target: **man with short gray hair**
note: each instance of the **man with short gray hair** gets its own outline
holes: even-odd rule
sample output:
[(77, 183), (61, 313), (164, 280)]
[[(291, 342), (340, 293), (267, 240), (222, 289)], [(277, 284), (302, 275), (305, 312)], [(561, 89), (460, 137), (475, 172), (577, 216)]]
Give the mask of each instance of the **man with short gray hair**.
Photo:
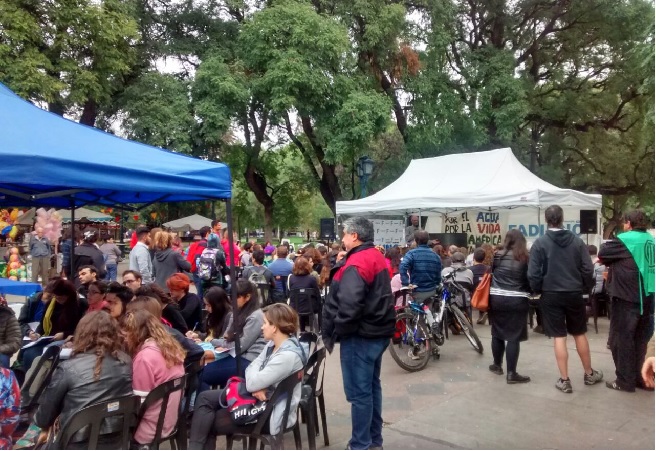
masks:
[(342, 242), (347, 252), (346, 256), (331, 270), (332, 280), (329, 293), (323, 310), (322, 335), (327, 351), (332, 352), (335, 341), (340, 340), (340, 357), (344, 389), (347, 400), (351, 405), (352, 435), (348, 445), (349, 449), (382, 449), (382, 391), (380, 379), (382, 356), (395, 330), (395, 314), (389, 274), (384, 257), (373, 245), (374, 231), (373, 224), (364, 217), (353, 217), (345, 221)]

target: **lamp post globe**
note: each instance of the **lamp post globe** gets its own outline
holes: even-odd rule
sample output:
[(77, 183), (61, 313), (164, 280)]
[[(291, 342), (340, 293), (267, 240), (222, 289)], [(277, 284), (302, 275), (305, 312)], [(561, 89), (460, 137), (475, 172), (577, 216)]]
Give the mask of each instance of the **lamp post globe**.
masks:
[(371, 176), (373, 172), (375, 162), (367, 156), (363, 156), (358, 159), (356, 167), (357, 174), (360, 179), (361, 191), (361, 198), (366, 197), (367, 189), (367, 184), (369, 176)]

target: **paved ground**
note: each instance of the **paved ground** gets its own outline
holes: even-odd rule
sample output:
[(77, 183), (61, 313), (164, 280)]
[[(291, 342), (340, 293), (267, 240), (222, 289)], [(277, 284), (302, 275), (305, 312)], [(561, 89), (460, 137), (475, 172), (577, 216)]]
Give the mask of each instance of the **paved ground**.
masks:
[[(408, 373), (398, 367), (387, 351), (384, 357), (382, 371), (384, 406), (384, 448), (392, 449), (655, 449), (654, 392), (621, 393), (607, 389), (603, 383), (591, 387), (583, 385), (583, 372), (572, 339), (568, 341), (570, 352), (570, 376), (573, 382), (574, 394), (563, 394), (553, 387), (558, 376), (551, 340), (529, 331), (529, 341), (522, 343), (518, 371), (533, 378), (529, 384), (507, 385), (504, 377), (491, 374), (486, 367), (491, 363), (490, 340), (490, 326), (476, 327), (486, 350), (483, 355), (476, 354), (463, 336), (451, 336), (442, 349), (441, 360), (432, 360), (422, 372)], [(344, 449), (350, 436), (350, 407), (343, 394), (338, 346), (327, 359), (325, 389), (330, 441), (329, 449)], [(611, 355), (606, 346), (609, 320), (599, 319), (599, 335), (592, 328), (588, 335), (592, 352), (593, 367), (603, 371), (606, 380), (614, 380), (614, 367)], [(286, 438), (286, 446), (293, 446), (292, 436)], [(317, 437), (317, 445), (323, 447), (323, 437)], [(303, 427), (304, 448), (308, 444)]]
[[(633, 394), (613, 391), (600, 384), (591, 387), (583, 385), (583, 371), (571, 339), (570, 347), (570, 364), (574, 393), (565, 395), (553, 387), (558, 375), (553, 354), (552, 341), (531, 331), (529, 341), (522, 344), (518, 368), (520, 373), (531, 376), (532, 382), (520, 385), (507, 385), (504, 377), (491, 374), (487, 368), (491, 362), (489, 326), (476, 326), (485, 347), (484, 355), (478, 355), (462, 336), (451, 336), (443, 348), (441, 359), (431, 361), (426, 369), (418, 373), (407, 373), (397, 366), (387, 352), (384, 358), (382, 376), (384, 400), (384, 446), (389, 449), (448, 449), (452, 448), (519, 449), (561, 448), (572, 449), (654, 449), (654, 393), (640, 390)], [(332, 449), (344, 449), (350, 434), (349, 407), (344, 398), (339, 370), (339, 355), (337, 350), (328, 360), (326, 376), (326, 390)], [(605, 347), (609, 321), (601, 318), (599, 334), (590, 333), (593, 367), (604, 372), (606, 379), (613, 379), (614, 367), (610, 353)]]

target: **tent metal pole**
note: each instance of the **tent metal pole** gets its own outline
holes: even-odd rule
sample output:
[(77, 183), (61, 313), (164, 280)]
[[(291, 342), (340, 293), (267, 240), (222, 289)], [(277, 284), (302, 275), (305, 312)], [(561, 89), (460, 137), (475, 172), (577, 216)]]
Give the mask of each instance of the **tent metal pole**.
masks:
[[(120, 242), (123, 243), (124, 243), (124, 234), (125, 236), (124, 229), (124, 209), (125, 208), (121, 207), (120, 212)], [(121, 250), (123, 253), (123, 248)]]
[(75, 272), (74, 252), (76, 243), (75, 214), (75, 204), (74, 195), (71, 195), (70, 203), (71, 215), (71, 238), (70, 257), (70, 277), (73, 281), (75, 277), (74, 270)]
[[(235, 320), (239, 309), (237, 301), (236, 273), (236, 269), (233, 264), (234, 262), (234, 252), (233, 248), (234, 244), (233, 235), (233, 224), (231, 199), (226, 199), (226, 218), (228, 233), (228, 239), (229, 247), (227, 256), (230, 272), (230, 283), (231, 287), (230, 294), (233, 313), (233, 324), (237, 324)], [(236, 362), (237, 374), (241, 376), (242, 375), (241, 360), (240, 356), (241, 352), (240, 340), (241, 330), (237, 330), (235, 334), (235, 342)]]

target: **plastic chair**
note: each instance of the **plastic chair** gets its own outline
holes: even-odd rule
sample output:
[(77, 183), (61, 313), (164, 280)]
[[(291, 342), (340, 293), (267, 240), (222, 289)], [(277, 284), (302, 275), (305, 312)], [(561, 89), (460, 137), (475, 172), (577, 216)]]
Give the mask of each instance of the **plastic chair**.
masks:
[(112, 399), (100, 402), (79, 410), (70, 418), (57, 435), (54, 443), (47, 445), (47, 449), (67, 449), (75, 435), (83, 428), (91, 428), (86, 442), (88, 450), (98, 449), (98, 442), (101, 435), (101, 427), (105, 419), (121, 416), (123, 417), (120, 435), (120, 449), (129, 449), (130, 441), (136, 422), (140, 401), (138, 396), (131, 395), (124, 397)]
[[(258, 441), (262, 442), (261, 449), (266, 445), (273, 449), (286, 449), (284, 443), (284, 434), (293, 430), (296, 448), (300, 450), (302, 446), (298, 421), (291, 427), (286, 427), (292, 399), (294, 389), (302, 380), (304, 371), (302, 370), (292, 374), (278, 384), (265, 409), (254, 426), (251, 425), (239, 427), (235, 433), (226, 437), (227, 441), (227, 449), (232, 449), (234, 438), (248, 438), (249, 449), (254, 450)], [(275, 435), (261, 432), (268, 423), (272, 412), (277, 403), (283, 399), (286, 403), (281, 425), (281, 430)]]
[(315, 306), (320, 311), (321, 299), (321, 295), (319, 290), (315, 288), (296, 288), (289, 291), (289, 304), (298, 314), (300, 319), (301, 318), (309, 319), (309, 323), (312, 331), (318, 330), (319, 327), (315, 317)]
[(317, 333), (310, 331), (305, 331), (300, 333), (298, 338), (300, 343), (307, 343), (309, 348), (308, 355), (312, 356), (311, 355), (315, 352), (319, 345), (319, 337)]
[(193, 414), (190, 407), (192, 398), (195, 396), (199, 386), (199, 375), (202, 370), (202, 366), (199, 360), (190, 363), (185, 366), (186, 385), (184, 391), (184, 396), (178, 422), (177, 449), (187, 449), (189, 424), (190, 424)]
[[(159, 414), (154, 437), (152, 441), (148, 444), (140, 444), (143, 445), (148, 445), (149, 449), (158, 449), (162, 442), (169, 441), (172, 448), (176, 446), (179, 432), (179, 421), (177, 421), (173, 431), (167, 437), (162, 437), (164, 421), (167, 411), (169, 399), (172, 394), (176, 392), (180, 392), (180, 404), (177, 406), (176, 411), (179, 420), (181, 415), (181, 406), (182, 406), (187, 376), (183, 376), (170, 380), (161, 384), (151, 391), (141, 405), (139, 412), (137, 425), (139, 425), (148, 409), (161, 400), (161, 408)], [(183, 438), (186, 443), (186, 436)]]
[[(21, 388), (21, 415), (31, 415), (35, 411), (39, 404), (39, 399), (49, 384), (60, 359), (61, 346), (53, 345), (46, 348), (38, 362), (37, 366), (25, 382)], [(42, 380), (41, 384), (36, 391), (34, 396), (30, 397), (29, 393), (36, 379), (43, 367), (49, 361), (50, 367), (45, 370), (46, 372)]]
[(323, 379), (325, 368), (326, 348), (319, 348), (309, 358), (305, 368), (306, 377), (303, 383), (301, 399), (299, 403), (299, 409), (307, 420), (307, 432), (309, 449), (316, 449), (316, 437), (319, 433), (319, 429), (317, 405), (318, 393), (321, 395), (320, 401), (324, 440), (325, 446), (329, 446), (329, 441), (327, 429), (325, 406), (323, 399)]

